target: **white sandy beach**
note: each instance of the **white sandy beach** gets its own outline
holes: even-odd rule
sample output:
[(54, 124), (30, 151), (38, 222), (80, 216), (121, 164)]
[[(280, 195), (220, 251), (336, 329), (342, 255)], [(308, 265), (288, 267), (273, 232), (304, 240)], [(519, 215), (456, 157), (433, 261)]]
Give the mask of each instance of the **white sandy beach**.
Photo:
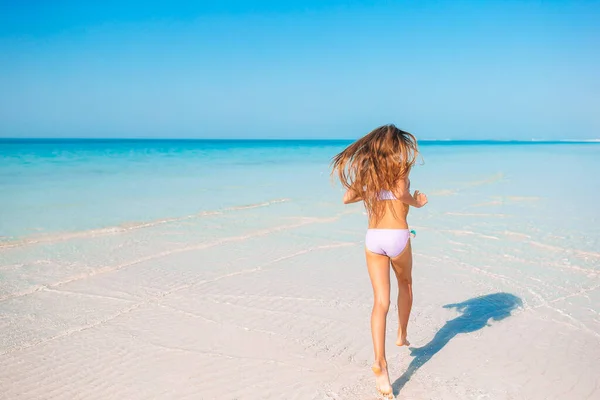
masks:
[[(305, 195), (280, 197), (257, 203), (100, 229), (38, 235), (1, 243), (0, 254), (1, 292), (0, 399), (377, 399), (370, 367), (373, 358), (369, 324), (372, 295), (363, 255), (365, 216), (359, 204), (344, 207), (324, 176), (314, 173), (322, 179)], [(429, 193), (431, 203), (424, 209), (411, 211), (409, 219), (418, 236), (413, 240), (415, 301), (408, 334), (415, 351), (394, 346), (397, 319), (393, 303), (388, 320), (388, 363), (398, 399), (596, 399), (600, 397), (600, 255), (593, 209), (586, 203), (564, 206), (567, 222), (553, 216), (560, 198), (552, 190), (521, 186), (513, 172), (489, 167), (447, 180), (431, 180), (436, 166), (417, 171), (413, 186)], [(463, 308), (443, 307), (463, 303)]]
[[(93, 232), (86, 236), (2, 248), (3, 272), (13, 287), (2, 298), (2, 366), (0, 370), (0, 392), (5, 399), (217, 399), (293, 399), (375, 399), (369, 367), (372, 355), (369, 325), (371, 294), (362, 254), (362, 210), (359, 206), (333, 212), (330, 218), (301, 210), (291, 201), (172, 221), (114, 232)], [(393, 346), (397, 316), (390, 315), (388, 349), (391, 377), (401, 398), (428, 399), (593, 399), (600, 395), (597, 372), (600, 341), (600, 321), (591, 304), (598, 305), (598, 275), (581, 264), (547, 265), (560, 270), (560, 280), (587, 278), (587, 285), (556, 289), (531, 274), (484, 265), (473, 266), (468, 261), (485, 253), (486, 243), (501, 240), (516, 250), (504, 256), (507, 263), (534, 263), (535, 257), (519, 261), (519, 249), (541, 247), (524, 232), (430, 231), (427, 225), (419, 227), (415, 242), (415, 306), (411, 319), (410, 338), (414, 347), (425, 346), (458, 312), (442, 306), (496, 293), (512, 293), (524, 302), (510, 316), (470, 333), (461, 333), (464, 323), (447, 329), (448, 338), (429, 345), (437, 352), (409, 377), (403, 374), (414, 359), (408, 349)], [(489, 304), (484, 300), (477, 304), (484, 316), (493, 318), (512, 306)], [(597, 268), (600, 253), (586, 253), (572, 256)], [(270, 210), (278, 207), (277, 221), (268, 218)], [(559, 255), (565, 249), (551, 249)]]

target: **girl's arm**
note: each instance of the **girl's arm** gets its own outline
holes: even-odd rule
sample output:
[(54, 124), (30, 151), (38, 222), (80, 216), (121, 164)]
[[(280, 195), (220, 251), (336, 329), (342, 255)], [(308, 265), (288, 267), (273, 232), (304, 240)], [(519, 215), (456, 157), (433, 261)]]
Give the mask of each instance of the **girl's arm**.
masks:
[(420, 208), (427, 204), (428, 200), (426, 195), (415, 189), (414, 195), (410, 194), (408, 179), (404, 178), (398, 182), (395, 195), (397, 199), (408, 205), (413, 207)]
[(355, 191), (355, 190), (351, 188), (346, 191), (343, 198), (343, 203), (346, 204), (354, 203), (362, 200), (360, 194)]

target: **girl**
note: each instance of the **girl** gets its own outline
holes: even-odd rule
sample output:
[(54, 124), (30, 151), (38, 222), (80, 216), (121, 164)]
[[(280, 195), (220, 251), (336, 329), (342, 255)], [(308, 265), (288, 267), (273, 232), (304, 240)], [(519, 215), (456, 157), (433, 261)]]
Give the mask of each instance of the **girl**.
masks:
[(333, 173), (337, 173), (342, 184), (347, 190), (343, 198), (344, 204), (363, 201), (369, 217), (369, 223), (365, 241), (366, 260), (374, 294), (374, 303), (371, 319), (372, 338), (374, 347), (375, 359), (372, 369), (375, 373), (377, 390), (386, 397), (393, 398), (392, 389), (389, 378), (385, 353), (386, 318), (390, 303), (390, 263), (395, 274), (398, 284), (398, 308), (399, 326), (396, 344), (400, 346), (409, 345), (407, 338), (407, 327), (412, 304), (412, 253), (407, 218), (409, 206), (420, 208), (427, 203), (426, 195), (416, 191), (411, 196), (409, 174), (418, 154), (417, 141), (413, 135), (403, 131), (392, 125), (385, 125), (374, 130), (348, 147), (333, 158)]

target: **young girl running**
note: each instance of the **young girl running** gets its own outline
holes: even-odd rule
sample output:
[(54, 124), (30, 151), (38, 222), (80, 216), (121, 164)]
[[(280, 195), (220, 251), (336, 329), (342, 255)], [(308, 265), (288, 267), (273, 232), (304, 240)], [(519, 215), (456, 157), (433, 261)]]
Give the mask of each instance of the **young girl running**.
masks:
[(409, 175), (418, 154), (417, 141), (413, 135), (399, 129), (393, 125), (385, 125), (374, 130), (348, 147), (333, 158), (333, 173), (337, 173), (342, 184), (347, 190), (343, 199), (344, 204), (363, 201), (369, 217), (369, 222), (365, 240), (367, 266), (374, 293), (374, 303), (371, 319), (371, 327), (375, 358), (372, 369), (376, 376), (376, 388), (384, 397), (393, 398), (392, 388), (390, 383), (385, 353), (386, 319), (390, 303), (390, 263), (395, 274), (398, 284), (398, 310), (399, 324), (397, 342), (398, 346), (409, 345), (407, 338), (407, 327), (412, 304), (412, 253), (407, 218), (409, 206), (420, 208), (427, 203), (426, 195), (416, 190), (411, 196)]

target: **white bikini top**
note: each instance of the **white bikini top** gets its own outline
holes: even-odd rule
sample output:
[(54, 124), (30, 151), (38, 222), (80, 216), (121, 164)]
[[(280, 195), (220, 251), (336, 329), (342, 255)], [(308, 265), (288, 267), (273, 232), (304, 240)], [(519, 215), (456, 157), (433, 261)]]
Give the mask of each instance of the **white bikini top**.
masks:
[[(397, 200), (397, 199), (393, 193), (391, 191), (387, 190), (382, 190), (379, 192), (378, 199), (381, 200)], [(408, 189), (410, 192), (410, 178), (408, 181)]]

